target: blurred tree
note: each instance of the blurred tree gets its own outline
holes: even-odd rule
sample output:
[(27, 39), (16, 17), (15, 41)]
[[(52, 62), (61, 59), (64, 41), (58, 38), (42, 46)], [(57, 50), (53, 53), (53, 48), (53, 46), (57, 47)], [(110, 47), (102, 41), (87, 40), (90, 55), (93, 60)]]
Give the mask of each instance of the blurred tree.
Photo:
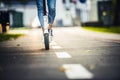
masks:
[(11, 1), (13, 0), (0, 0), (0, 3), (8, 3), (10, 7), (11, 4)]
[(4, 0), (0, 0), (0, 2), (6, 1)]

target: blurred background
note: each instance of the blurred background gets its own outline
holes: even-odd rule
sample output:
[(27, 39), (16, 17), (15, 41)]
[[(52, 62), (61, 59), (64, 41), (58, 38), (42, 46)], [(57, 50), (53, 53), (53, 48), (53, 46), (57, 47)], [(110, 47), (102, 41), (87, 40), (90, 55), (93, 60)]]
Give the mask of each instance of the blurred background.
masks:
[[(56, 0), (57, 2), (56, 7), (57, 5), (56, 12), (56, 18), (54, 24), (54, 26), (60, 27), (75, 26), (110, 26), (119, 26), (120, 24), (120, 9), (119, 11), (120, 4), (120, 0)], [(0, 26), (5, 26), (10, 25), (10, 27), (39, 27), (40, 25), (37, 15), (36, 0), (0, 0)], [(5, 31), (7, 30), (2, 30)]]

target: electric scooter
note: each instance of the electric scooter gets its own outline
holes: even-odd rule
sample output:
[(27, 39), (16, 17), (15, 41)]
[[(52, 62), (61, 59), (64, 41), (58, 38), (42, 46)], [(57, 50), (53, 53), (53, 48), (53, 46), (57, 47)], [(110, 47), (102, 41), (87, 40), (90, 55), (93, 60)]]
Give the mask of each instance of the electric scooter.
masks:
[(44, 17), (43, 15), (44, 21), (44, 26), (43, 30), (44, 40), (45, 50), (49, 50), (49, 37), (48, 24), (48, 18), (46, 6), (48, 6), (46, 4), (46, 0), (43, 0), (43, 7)]

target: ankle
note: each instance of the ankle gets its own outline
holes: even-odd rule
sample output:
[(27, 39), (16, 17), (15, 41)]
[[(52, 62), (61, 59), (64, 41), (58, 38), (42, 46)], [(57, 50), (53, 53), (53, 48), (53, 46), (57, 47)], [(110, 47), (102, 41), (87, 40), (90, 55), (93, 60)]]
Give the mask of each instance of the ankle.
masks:
[(52, 28), (52, 24), (48, 24), (48, 29), (51, 29)]

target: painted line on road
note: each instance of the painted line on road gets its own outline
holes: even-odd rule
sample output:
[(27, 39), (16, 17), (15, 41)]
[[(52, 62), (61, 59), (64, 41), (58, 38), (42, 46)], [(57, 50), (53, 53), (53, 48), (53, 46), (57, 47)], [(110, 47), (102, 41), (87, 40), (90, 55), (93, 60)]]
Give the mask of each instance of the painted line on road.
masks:
[(60, 46), (52, 46), (53, 49), (62, 49), (62, 47)]
[[(71, 55), (66, 52), (55, 52), (55, 53), (58, 59), (59, 58), (71, 58)], [(62, 47), (58, 45), (57, 44), (57, 43), (53, 41), (51, 44), (51, 47), (54, 49), (62, 49)]]
[(70, 55), (66, 52), (55, 52), (55, 53), (58, 59), (59, 58), (72, 58), (71, 55)]
[(66, 75), (68, 79), (92, 79), (93, 78), (93, 74), (90, 72), (84, 67), (80, 64), (63, 64), (62, 68), (63, 68)]
[(52, 41), (50, 44), (53, 49), (62, 49), (62, 47), (58, 45), (55, 41)]
[(56, 45), (58, 44), (54, 41), (53, 41), (49, 44), (52, 45)]

